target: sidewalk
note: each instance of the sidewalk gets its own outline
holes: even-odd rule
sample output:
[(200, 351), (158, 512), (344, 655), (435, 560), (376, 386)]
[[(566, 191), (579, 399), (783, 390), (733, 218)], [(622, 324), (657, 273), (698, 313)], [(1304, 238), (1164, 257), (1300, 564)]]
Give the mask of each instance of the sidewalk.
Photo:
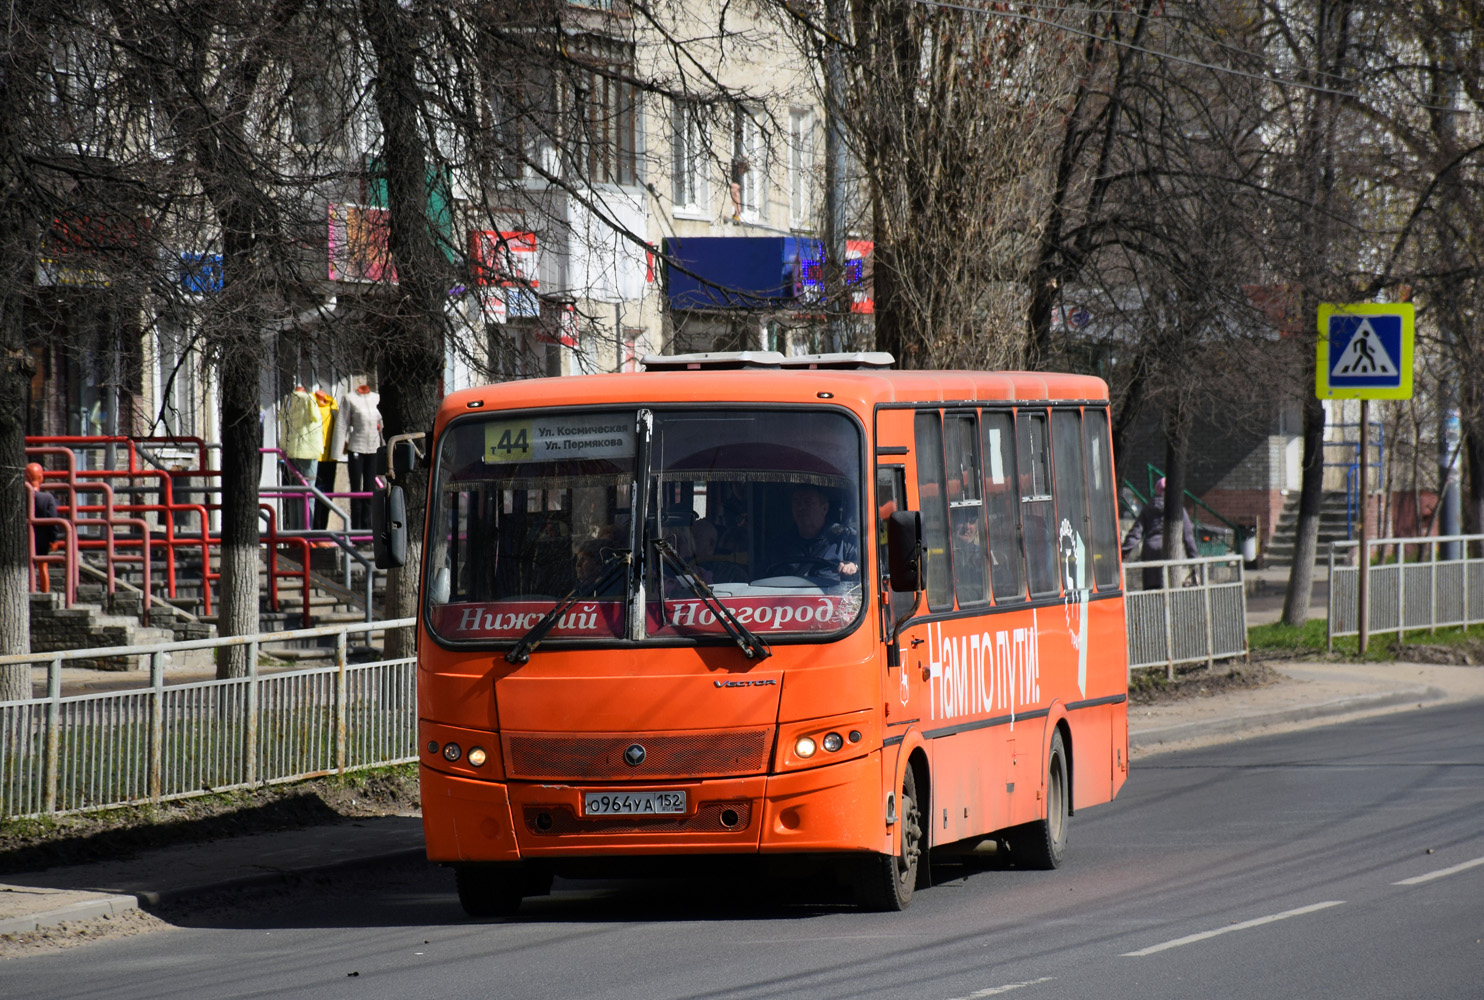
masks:
[[(123, 859), (7, 876), (0, 888), (0, 934), (22, 933), (68, 921), (85, 921), (184, 898), (207, 891), (270, 882), (291, 875), (347, 864), (422, 855), (422, 825), (418, 817), (391, 816), (353, 820), (345, 823), (163, 848)], [(1330, 664), (1292, 663), (1277, 668), (1288, 680), (1268, 687), (1233, 691), (1156, 706), (1132, 707), (1129, 712), (1131, 757), (1252, 737), (1419, 706), (1484, 699), (1484, 668), (1406, 664)]]

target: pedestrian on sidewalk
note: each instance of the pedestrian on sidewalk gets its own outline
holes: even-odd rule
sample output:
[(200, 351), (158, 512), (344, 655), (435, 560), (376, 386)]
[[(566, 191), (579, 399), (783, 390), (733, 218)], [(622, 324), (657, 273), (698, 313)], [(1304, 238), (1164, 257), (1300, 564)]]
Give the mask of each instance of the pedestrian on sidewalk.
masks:
[[(59, 516), (55, 495), (40, 488), (44, 477), (43, 467), (37, 463), (27, 463), (24, 472), (25, 483), (31, 500), (31, 519), (55, 519)], [(54, 523), (32, 523), (35, 556), (49, 555), (59, 536), (60, 530)], [(49, 564), (43, 561), (36, 564), (38, 591), (42, 593), (50, 593)]]
[[(1160, 477), (1155, 484), (1153, 497), (1141, 511), (1124, 540), (1122, 550), (1124, 560), (1154, 561), (1183, 558), (1177, 554), (1165, 555), (1163, 535), (1165, 512), (1165, 477)], [(1184, 558), (1195, 558), (1198, 552), (1192, 521), (1182, 505), (1181, 510)], [(1164, 584), (1164, 569), (1156, 567), (1143, 569), (1143, 590), (1163, 589)]]

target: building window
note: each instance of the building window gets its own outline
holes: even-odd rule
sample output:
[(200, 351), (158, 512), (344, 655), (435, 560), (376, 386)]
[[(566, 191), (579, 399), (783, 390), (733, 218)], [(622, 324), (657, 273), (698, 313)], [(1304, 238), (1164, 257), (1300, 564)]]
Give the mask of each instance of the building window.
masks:
[(732, 199), (733, 218), (757, 221), (765, 211), (764, 195), (766, 189), (767, 159), (763, 132), (752, 110), (739, 108), (735, 115), (733, 131), (733, 151), (730, 176)]
[(579, 56), (587, 65), (570, 75), (568, 108), (573, 132), (569, 149), (572, 165), (581, 177), (591, 183), (630, 185), (638, 183), (637, 112), (638, 92), (634, 82), (632, 53), (627, 46), (607, 40), (591, 39), (585, 45), (585, 57)]
[(560, 176), (560, 166), (556, 153), (556, 135), (555, 92), (552, 74), (545, 66), (506, 64), (491, 71), (486, 123), (490, 145), (490, 161), (502, 176), (513, 178), (537, 178), (545, 175)]
[(789, 115), (788, 174), (790, 217), (790, 227), (796, 229), (813, 229), (814, 195), (814, 133), (812, 112), (807, 109), (793, 109)]
[(671, 163), (673, 183), (672, 193), (675, 210), (686, 212), (706, 212), (709, 200), (706, 185), (706, 167), (709, 149), (709, 143), (703, 115), (705, 110), (696, 102), (675, 101), (672, 112), (672, 152)]

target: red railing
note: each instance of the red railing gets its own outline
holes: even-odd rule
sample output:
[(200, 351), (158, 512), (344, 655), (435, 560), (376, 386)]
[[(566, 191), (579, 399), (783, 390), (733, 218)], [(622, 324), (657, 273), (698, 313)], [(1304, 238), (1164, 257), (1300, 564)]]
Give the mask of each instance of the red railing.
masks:
[[(27, 438), (27, 460), (61, 466), (43, 471), (43, 489), (66, 491), (69, 503), (58, 506), (68, 543), (66, 553), (32, 553), (33, 576), (42, 564), (62, 563), (68, 571), (66, 602), (73, 603), (81, 551), (98, 551), (103, 555), (109, 593), (116, 589), (116, 564), (140, 562), (145, 599), (143, 612), (147, 621), (150, 599), (150, 557), (156, 544), (163, 549), (167, 597), (177, 598), (177, 548), (200, 549), (202, 611), (212, 615), (212, 584), (221, 578), (212, 568), (211, 551), (220, 549), (220, 537), (211, 535), (210, 514), (221, 509), (220, 503), (178, 503), (174, 500), (177, 479), (220, 481), (221, 471), (207, 467), (209, 447), (202, 439), (190, 436), (135, 437), (131, 436), (40, 436)], [(313, 533), (280, 534), (273, 505), (260, 504), (268, 524), (261, 536), (266, 552), (269, 607), (279, 610), (279, 579), (298, 578), (303, 596), (303, 621), (310, 625), (311, 572), (309, 555)], [(141, 461), (142, 449), (174, 446), (195, 451), (195, 469), (147, 468)], [(124, 468), (77, 469), (77, 450), (112, 448), (123, 451)], [(121, 482), (132, 491), (140, 479), (150, 483), (162, 502), (118, 502), (113, 484)], [(311, 493), (263, 490), (262, 497), (304, 504), (304, 525), (311, 524)], [(296, 570), (279, 568), (278, 547), (294, 550), (301, 564)], [(177, 517), (193, 514), (200, 526), (199, 533), (184, 533), (177, 528)], [(336, 499), (370, 497), (370, 492), (325, 494)], [(100, 503), (80, 503), (79, 494), (101, 494)], [(115, 528), (138, 528), (138, 537), (118, 535)], [(154, 538), (145, 516), (154, 517), (161, 538)], [(78, 526), (100, 529), (98, 537), (76, 531)], [(350, 538), (357, 543), (367, 540), (363, 530)], [(208, 490), (210, 485), (191, 485), (184, 490)], [(262, 449), (263, 453), (281, 457), (277, 449)], [(139, 555), (127, 554), (130, 548), (139, 548)]]
[[(78, 533), (74, 541), (81, 550), (99, 549), (104, 555), (110, 594), (115, 590), (115, 562), (140, 562), (142, 566), (142, 580), (149, 595), (150, 561), (144, 556), (154, 544), (164, 545), (167, 597), (177, 597), (176, 549), (182, 546), (199, 547), (204, 567), (202, 592), (204, 612), (211, 614), (209, 512), (203, 504), (176, 504), (173, 499), (173, 474), (155, 469), (112, 470), (102, 469), (86, 470), (86, 479), (79, 477), (74, 450), (60, 445), (37, 445), (26, 447), (28, 460), (39, 461), (49, 457), (61, 459), (64, 468), (43, 471), (43, 488), (59, 487), (69, 491), (69, 503), (64, 507), (73, 523), (102, 524), (105, 528), (103, 540)], [(110, 480), (157, 479), (164, 503), (118, 503)], [(176, 532), (176, 513), (195, 513), (202, 527), (200, 536), (181, 536)], [(140, 528), (140, 541), (116, 538), (114, 526)], [(142, 514), (155, 514), (164, 539), (155, 540)], [(79, 504), (77, 493), (101, 493), (104, 501), (100, 504)], [(140, 545), (141, 556), (126, 556), (119, 550)], [(83, 514), (102, 514), (101, 519), (82, 519)], [(116, 443), (119, 439), (99, 439), (104, 443)], [(131, 441), (130, 462), (136, 464)]]

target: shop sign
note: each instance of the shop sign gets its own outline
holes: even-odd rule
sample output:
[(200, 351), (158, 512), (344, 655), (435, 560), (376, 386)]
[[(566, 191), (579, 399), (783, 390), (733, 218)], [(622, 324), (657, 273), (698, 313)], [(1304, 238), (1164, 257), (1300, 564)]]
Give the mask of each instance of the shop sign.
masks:
[(389, 248), (389, 212), (385, 209), (346, 203), (330, 203), (328, 207), (328, 278), (333, 281), (372, 283), (387, 281), (395, 285), (398, 279)]

